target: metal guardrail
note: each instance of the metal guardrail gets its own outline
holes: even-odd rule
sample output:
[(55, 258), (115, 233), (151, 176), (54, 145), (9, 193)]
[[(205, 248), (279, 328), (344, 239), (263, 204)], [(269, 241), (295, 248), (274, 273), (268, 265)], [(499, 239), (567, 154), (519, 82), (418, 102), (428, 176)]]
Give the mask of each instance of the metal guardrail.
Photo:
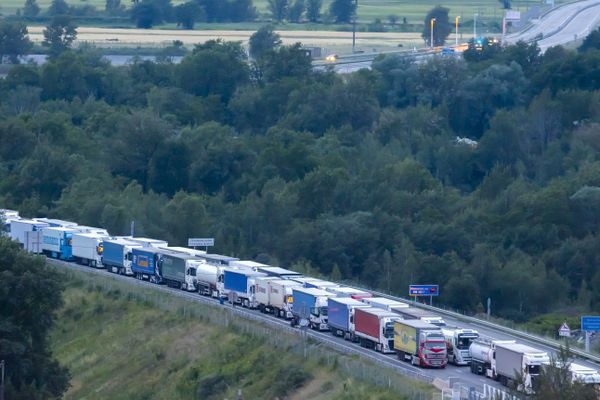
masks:
[(103, 269), (97, 269), (48, 258), (48, 263), (67, 269), (75, 269), (81, 272), (94, 274), (108, 277), (140, 287), (170, 294), (188, 300), (202, 303), (220, 310), (226, 310), (231, 314), (235, 314), (246, 319), (256, 321), (298, 336), (304, 335), (322, 343), (333, 350), (347, 355), (352, 354), (385, 366), (407, 377), (431, 384), (434, 380), (433, 376), (428, 375), (411, 366), (399, 362), (368, 349), (356, 346), (352, 344), (337, 340), (322, 332), (294, 328), (286, 321), (248, 310), (244, 308), (222, 305), (218, 300), (200, 295), (194, 292), (188, 292), (163, 286), (121, 275), (111, 273)]

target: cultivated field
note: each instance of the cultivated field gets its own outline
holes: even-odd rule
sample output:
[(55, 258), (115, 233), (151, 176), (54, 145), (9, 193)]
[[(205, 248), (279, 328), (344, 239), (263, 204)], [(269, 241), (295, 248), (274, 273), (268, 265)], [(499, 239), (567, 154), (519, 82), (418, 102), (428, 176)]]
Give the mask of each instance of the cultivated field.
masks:
[[(164, 30), (123, 29), (80, 27), (78, 31), (78, 42), (90, 42), (100, 47), (145, 47), (168, 46), (175, 40), (180, 40), (187, 46), (203, 43), (208, 40), (220, 38), (230, 41), (241, 41), (246, 44), (249, 37), (255, 31), (211, 30), (206, 31)], [(340, 52), (351, 47), (352, 32), (314, 31), (279, 31), (284, 44), (291, 44), (299, 42), (307, 46), (323, 47), (330, 52)], [(368, 51), (379, 50), (388, 50), (392, 47), (396, 48), (400, 45), (421, 47), (423, 42), (418, 33), (400, 33), (396, 32), (376, 33), (357, 33), (357, 47)], [(28, 28), (31, 40), (41, 43), (43, 27), (32, 26)]]
[[(400, 23), (405, 16), (409, 23), (420, 23), (429, 9), (438, 4), (448, 7), (451, 11), (451, 15), (462, 15), (465, 20), (472, 19), (472, 14), (477, 13), (484, 18), (493, 18), (502, 15), (501, 4), (498, 0), (447, 0), (443, 1), (435, 0), (359, 0), (359, 7), (358, 14), (360, 22), (369, 22), (377, 18), (384, 20), (390, 15), (398, 16)], [(13, 13), (24, 4), (25, 0), (1, 0), (0, 5), (0, 13)], [(68, 3), (75, 5), (84, 5), (88, 4), (94, 6), (98, 9), (103, 9), (105, 5), (105, 0), (67, 0)], [(524, 10), (531, 6), (540, 4), (541, 0), (518, 0), (513, 2), (513, 9)], [(254, 0), (255, 5), (261, 16), (268, 17), (267, 0)], [(38, 0), (38, 4), (45, 10), (52, 0)], [(328, 10), (330, 0), (324, 0), (323, 12)], [(130, 6), (131, 2), (127, 0), (122, 0), (123, 5)], [(184, 0), (172, 0), (173, 4), (180, 4)], [(567, 0), (558, 0), (555, 2), (560, 3)]]

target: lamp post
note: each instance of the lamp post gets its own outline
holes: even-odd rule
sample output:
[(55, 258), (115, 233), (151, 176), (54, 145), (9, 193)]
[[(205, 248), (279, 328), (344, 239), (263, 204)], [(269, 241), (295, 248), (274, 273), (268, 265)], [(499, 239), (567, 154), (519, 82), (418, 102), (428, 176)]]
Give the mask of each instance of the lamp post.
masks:
[(4, 400), (4, 385), (5, 365), (5, 361), (3, 360), (1, 361), (0, 362), (1, 373), (0, 388), (0, 400)]
[(355, 0), (354, 5), (354, 12), (352, 24), (353, 24), (352, 46), (352, 51), (353, 55), (355, 53), (356, 35), (356, 17), (358, 4), (358, 0)]
[(476, 29), (477, 18), (478, 14), (476, 12), (474, 15), (474, 32), (473, 41), (475, 42), (477, 36)]
[(459, 26), (459, 22), (460, 16), (456, 16), (455, 21), (456, 28), (455, 41), (455, 45), (458, 46), (458, 34), (459, 34), (458, 30)]
[(434, 37), (433, 35), (434, 27), (436, 20), (435, 18), (431, 18), (430, 23), (431, 27), (430, 31), (431, 33), (430, 46), (432, 49), (434, 46)]

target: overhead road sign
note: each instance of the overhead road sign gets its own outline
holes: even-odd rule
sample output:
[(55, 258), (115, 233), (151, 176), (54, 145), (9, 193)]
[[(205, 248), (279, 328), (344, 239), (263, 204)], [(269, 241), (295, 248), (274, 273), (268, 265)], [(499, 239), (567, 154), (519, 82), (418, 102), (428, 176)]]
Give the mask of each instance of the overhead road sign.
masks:
[(582, 316), (581, 319), (581, 330), (586, 331), (600, 331), (600, 316)]
[(409, 295), (412, 296), (439, 296), (439, 285), (410, 285), (409, 290)]
[(189, 238), (188, 241), (188, 247), (210, 247), (214, 246), (214, 238)]

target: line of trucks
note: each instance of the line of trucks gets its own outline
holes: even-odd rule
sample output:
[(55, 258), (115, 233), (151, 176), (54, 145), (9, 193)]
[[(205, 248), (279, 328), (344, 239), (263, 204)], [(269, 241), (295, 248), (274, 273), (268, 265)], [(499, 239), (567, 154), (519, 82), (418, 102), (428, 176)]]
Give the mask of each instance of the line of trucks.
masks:
[[(385, 354), (396, 354), (399, 359), (424, 368), (444, 368), (448, 363), (460, 366), (469, 366), (472, 373), (488, 377), (507, 385), (520, 374), (523, 378), (520, 390), (532, 393), (533, 383), (543, 367), (551, 363), (547, 352), (518, 343), (481, 337), (476, 330), (449, 327), (442, 317), (430, 311), (413, 307), (404, 302), (381, 297), (373, 297), (369, 292), (310, 277), (282, 268), (189, 248), (169, 246), (166, 241), (130, 236), (112, 236), (104, 229), (78, 225), (72, 222), (45, 218), (23, 219), (14, 211), (0, 210), (1, 233), (20, 243), (27, 251), (66, 261), (71, 261), (152, 282), (213, 297), (289, 320), (292, 326), (300, 326), (323, 331)], [(572, 379), (593, 385), (600, 385), (600, 374), (594, 369), (577, 364), (570, 364)]]

